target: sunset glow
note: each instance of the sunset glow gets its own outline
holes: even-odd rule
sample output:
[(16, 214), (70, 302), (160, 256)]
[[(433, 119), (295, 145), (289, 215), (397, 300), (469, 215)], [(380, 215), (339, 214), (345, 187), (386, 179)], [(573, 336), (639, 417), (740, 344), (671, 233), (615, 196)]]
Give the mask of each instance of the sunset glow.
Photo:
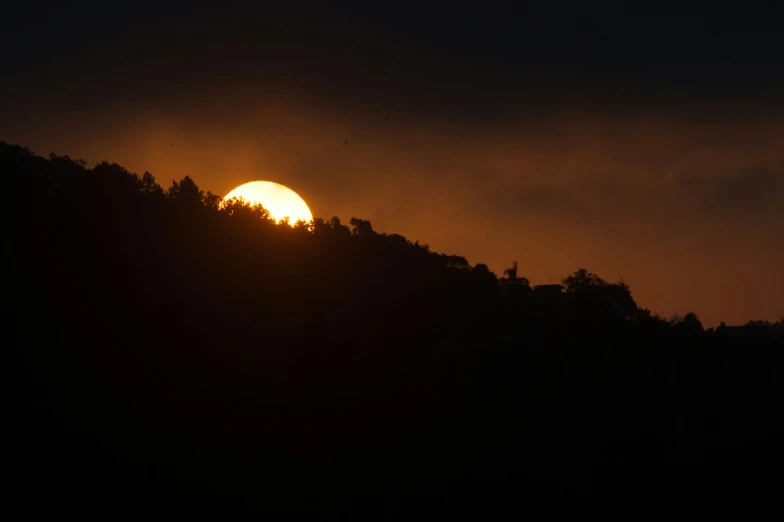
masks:
[(306, 202), (294, 191), (284, 185), (269, 181), (253, 181), (237, 187), (227, 194), (224, 199), (241, 198), (251, 204), (261, 204), (277, 222), (287, 217), (292, 225), (300, 220), (308, 222), (313, 221), (313, 216)]

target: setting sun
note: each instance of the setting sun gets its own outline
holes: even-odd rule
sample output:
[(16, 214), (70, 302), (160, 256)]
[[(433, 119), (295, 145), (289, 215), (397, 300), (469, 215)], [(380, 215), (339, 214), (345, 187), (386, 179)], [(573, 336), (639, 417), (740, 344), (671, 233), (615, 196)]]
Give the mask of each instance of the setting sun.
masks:
[(259, 203), (269, 212), (272, 218), (279, 222), (283, 218), (288, 217), (291, 225), (300, 220), (310, 222), (313, 218), (311, 211), (305, 201), (293, 190), (281, 184), (268, 181), (252, 181), (237, 187), (227, 194), (224, 199), (241, 198), (251, 204)]

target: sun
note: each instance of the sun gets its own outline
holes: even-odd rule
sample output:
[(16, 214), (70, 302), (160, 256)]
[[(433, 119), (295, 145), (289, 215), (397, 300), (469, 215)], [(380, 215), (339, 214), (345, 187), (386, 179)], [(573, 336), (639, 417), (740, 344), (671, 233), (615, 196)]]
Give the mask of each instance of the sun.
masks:
[(293, 190), (281, 184), (269, 181), (252, 181), (236, 187), (224, 197), (224, 199), (241, 198), (251, 204), (260, 203), (277, 222), (287, 216), (292, 225), (300, 220), (308, 222), (313, 221), (313, 216), (306, 202)]

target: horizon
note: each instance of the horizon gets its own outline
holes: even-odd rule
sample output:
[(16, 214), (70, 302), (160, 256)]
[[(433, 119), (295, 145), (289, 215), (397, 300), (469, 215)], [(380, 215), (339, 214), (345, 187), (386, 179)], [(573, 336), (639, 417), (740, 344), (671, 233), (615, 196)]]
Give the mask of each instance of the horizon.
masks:
[[(681, 317), (688, 313), (693, 313), (708, 327), (715, 328), (722, 324), (729, 326), (742, 326), (752, 322), (763, 320), (773, 323), (782, 319), (780, 316), (764, 317), (753, 317), (736, 322), (729, 321), (721, 318), (714, 323), (707, 321), (698, 309), (691, 308), (670, 314), (662, 314), (657, 310), (650, 307), (643, 301), (636, 297), (634, 298), (642, 308), (649, 308), (653, 314), (664, 319), (669, 319)], [(557, 275), (553, 280), (552, 276), (546, 281), (538, 281), (530, 277), (525, 272), (524, 265), (517, 267), (519, 275), (529, 280), (532, 288), (538, 286), (545, 286), (551, 284), (557, 284), (563, 288), (563, 279), (578, 267), (586, 266), (586, 263), (576, 263), (575, 267), (563, 275)], [(108, 160), (104, 160), (97, 162), (91, 168), (87, 161), (79, 157), (73, 157), (68, 154), (57, 154), (55, 155), (61, 157), (67, 157), (77, 162), (85, 162), (84, 168), (92, 170), (102, 162), (112, 164), (117, 164), (124, 168), (126, 166)], [(488, 266), (493, 274), (500, 279), (504, 276), (505, 271), (512, 262), (510, 260), (505, 267), (499, 269), (492, 266)], [(632, 294), (634, 297), (634, 285), (626, 278), (622, 274), (616, 279), (612, 279), (604, 278), (610, 282), (623, 281), (631, 287)], [(6, 144), (13, 147), (15, 146), (28, 151), (32, 154), (47, 161), (50, 159), (37, 153), (31, 149), (20, 144)], [(401, 234), (409, 240), (424, 244), (430, 244), (427, 238), (417, 237), (410, 237), (404, 234)], [(433, 252), (441, 252), (447, 255), (456, 255), (464, 257), (460, 252), (446, 252), (437, 248), (435, 245), (431, 245)], [(382, 227), (376, 227), (376, 232), (383, 235), (390, 234), (396, 234), (397, 232), (384, 230)], [(314, 215), (314, 220), (321, 219), (327, 222), (330, 218), (326, 214), (323, 216)], [(486, 263), (469, 258), (468, 261), (473, 265)], [(140, 178), (141, 174), (129, 168), (128, 172)], [(198, 186), (205, 192), (211, 192), (209, 187)], [(155, 173), (145, 169), (140, 172), (149, 172), (155, 176)], [(165, 190), (167, 187), (164, 182), (161, 186)], [(192, 180), (199, 186), (198, 180)], [(222, 200), (225, 197), (217, 194)], [(53, 151), (49, 154), (55, 154)], [(353, 218), (358, 216), (349, 216)], [(372, 224), (372, 220), (368, 220)]]

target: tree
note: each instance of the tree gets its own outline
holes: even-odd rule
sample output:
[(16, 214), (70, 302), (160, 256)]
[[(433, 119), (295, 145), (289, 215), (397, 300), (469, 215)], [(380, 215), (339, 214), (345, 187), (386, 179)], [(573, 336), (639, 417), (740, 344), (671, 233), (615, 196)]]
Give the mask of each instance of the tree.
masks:
[(349, 224), (353, 227), (352, 234), (356, 236), (365, 237), (375, 235), (375, 233), (372, 228), (370, 221), (351, 217)]
[(445, 255), (447, 267), (457, 268), (466, 270), (470, 268), (470, 265), (465, 257), (461, 256), (453, 255)]
[(469, 269), (474, 280), (483, 283), (487, 283), (487, 288), (493, 288), (498, 289), (498, 280), (495, 274), (491, 272), (486, 264), (478, 263)]
[(530, 282), (527, 278), (518, 276), (518, 262), (513, 260), (511, 267), (504, 270), (504, 274), (505, 278), (500, 281), (506, 286), (522, 287), (526, 287), (530, 289)]
[(585, 268), (580, 268), (571, 275), (561, 280), (566, 288), (566, 292), (574, 295), (576, 308), (581, 316), (599, 319), (645, 319), (650, 314), (641, 313), (631, 294), (630, 288), (622, 279), (617, 283), (608, 283), (596, 274), (589, 272)]
[(157, 183), (154, 176), (149, 172), (145, 171), (143, 176), (139, 178), (138, 183), (140, 188), (140, 192), (144, 194), (155, 196), (163, 196), (163, 189)]
[(692, 312), (688, 312), (684, 316), (674, 315), (669, 322), (674, 331), (685, 336), (695, 336), (704, 333), (704, 328), (696, 313)]
[(271, 215), (259, 202), (252, 205), (241, 197), (234, 197), (229, 199), (223, 199), (218, 206), (218, 212), (231, 216), (241, 218), (246, 218), (267, 220), (271, 220)]
[(189, 176), (186, 176), (178, 182), (174, 180), (172, 181), (172, 185), (168, 190), (166, 194), (167, 198), (180, 202), (190, 204), (202, 204), (204, 196), (204, 193)]
[(299, 232), (312, 232), (314, 229), (314, 223), (300, 219), (299, 219), (292, 224), (293, 229)]
[(219, 195), (214, 194), (210, 191), (209, 191), (202, 195), (202, 204), (210, 210), (217, 211), (220, 205), (222, 199)]
[(571, 275), (563, 279), (562, 282), (565, 287), (567, 292), (573, 293), (583, 288), (591, 286), (602, 286), (608, 284), (596, 274), (588, 272), (585, 268), (580, 268)]
[(347, 237), (351, 235), (351, 232), (347, 226), (342, 225), (341, 221), (338, 216), (334, 216), (326, 222), (320, 218), (314, 218), (314, 228), (313, 230), (315, 234), (326, 237), (333, 237), (340, 236)]
[(527, 278), (518, 276), (518, 265), (517, 261), (513, 261), (512, 266), (504, 270), (505, 277), (498, 280), (498, 284), (502, 287), (503, 294), (513, 302), (521, 303), (521, 300), (530, 295), (530, 282)]

